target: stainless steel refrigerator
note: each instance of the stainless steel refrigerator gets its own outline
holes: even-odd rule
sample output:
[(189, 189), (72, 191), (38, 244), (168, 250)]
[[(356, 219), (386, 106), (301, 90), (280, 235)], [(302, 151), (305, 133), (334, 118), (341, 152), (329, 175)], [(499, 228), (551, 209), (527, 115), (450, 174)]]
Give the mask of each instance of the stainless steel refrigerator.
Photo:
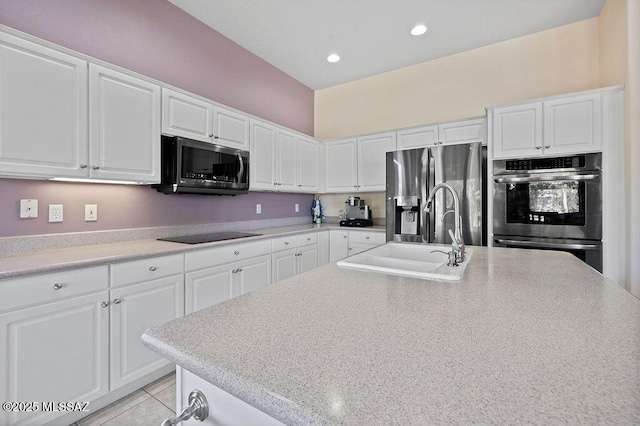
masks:
[(486, 168), (486, 156), (480, 142), (476, 143), (413, 149), (386, 153), (386, 225), (387, 241), (450, 244), (451, 240), (447, 229), (454, 229), (453, 197), (447, 190), (439, 190), (436, 194), (430, 215), (424, 211), (424, 206), (430, 191), (435, 185), (445, 182), (452, 186), (459, 195), (462, 220), (462, 232), (465, 243), (469, 245), (487, 245), (483, 238), (483, 207), (484, 189), (483, 178)]

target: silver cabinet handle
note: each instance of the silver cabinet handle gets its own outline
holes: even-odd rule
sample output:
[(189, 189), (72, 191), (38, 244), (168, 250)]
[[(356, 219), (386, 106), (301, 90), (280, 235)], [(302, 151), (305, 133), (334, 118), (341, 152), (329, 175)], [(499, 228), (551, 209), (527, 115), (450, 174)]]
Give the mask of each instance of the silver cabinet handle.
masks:
[(209, 411), (208, 401), (202, 392), (196, 389), (190, 393), (188, 399), (189, 405), (176, 417), (167, 419), (162, 422), (161, 426), (175, 426), (182, 422), (192, 418), (199, 422), (205, 421), (208, 417)]
[(233, 274), (235, 274), (239, 271), (237, 269), (233, 269), (231, 272)]
[(209, 134), (209, 137), (214, 137), (214, 134)]
[(154, 266), (150, 266), (152, 267), (149, 267), (149, 271), (154, 272), (158, 269)]
[(240, 254), (240, 252), (238, 251), (234, 251), (234, 255), (236, 255), (236, 256)]
[(216, 135), (215, 134), (214, 139), (218, 140), (216, 139), (219, 139), (219, 137), (220, 136)]
[(100, 169), (100, 166), (92, 166), (92, 169), (96, 170)]
[(80, 164), (80, 168), (83, 169), (87, 168), (89, 166), (86, 164)]
[(287, 240), (286, 242), (285, 240), (284, 245), (289, 245), (290, 244)]
[(311, 237), (307, 237), (307, 241), (311, 241), (313, 239)]
[(542, 148), (541, 146), (536, 146), (535, 149), (539, 149), (538, 150)]
[(368, 236), (365, 237), (367, 240), (371, 238)]
[(109, 306), (109, 302), (107, 301), (103, 301), (102, 303), (101, 301), (101, 305), (104, 309), (105, 308)]
[(545, 149), (548, 149), (552, 147), (549, 145), (545, 145)]
[(117, 298), (113, 300), (113, 304), (119, 304), (123, 301), (121, 299)]
[(347, 249), (350, 251), (354, 250), (350, 247)]
[(239, 269), (236, 271), (241, 272), (244, 270), (242, 268), (237, 268)]
[(59, 290), (63, 288), (63, 284), (59, 283), (55, 283), (53, 286), (54, 291), (55, 290)]
[(343, 238), (347, 238), (347, 235), (343, 235)]

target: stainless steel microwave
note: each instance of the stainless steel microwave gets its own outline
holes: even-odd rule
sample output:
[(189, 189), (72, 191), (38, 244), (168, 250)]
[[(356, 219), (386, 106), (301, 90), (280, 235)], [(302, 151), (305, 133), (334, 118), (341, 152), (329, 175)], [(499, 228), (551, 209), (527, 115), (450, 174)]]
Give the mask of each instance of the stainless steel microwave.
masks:
[(161, 183), (153, 186), (160, 192), (168, 194), (204, 194), (233, 195), (247, 193), (249, 189), (249, 152), (241, 150), (185, 138), (169, 136), (162, 136), (161, 145)]

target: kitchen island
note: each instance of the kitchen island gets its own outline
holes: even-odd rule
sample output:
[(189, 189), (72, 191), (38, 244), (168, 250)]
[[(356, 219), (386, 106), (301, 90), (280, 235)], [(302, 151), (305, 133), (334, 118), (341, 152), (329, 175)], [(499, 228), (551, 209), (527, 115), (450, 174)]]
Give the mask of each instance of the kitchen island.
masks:
[[(474, 247), (474, 253), (461, 282), (429, 281), (342, 269), (330, 264), (151, 329), (142, 336), (146, 345), (186, 370), (285, 424), (318, 424), (583, 423), (640, 424), (640, 301), (568, 253), (548, 251)], [(212, 417), (216, 415), (216, 401), (210, 401)]]

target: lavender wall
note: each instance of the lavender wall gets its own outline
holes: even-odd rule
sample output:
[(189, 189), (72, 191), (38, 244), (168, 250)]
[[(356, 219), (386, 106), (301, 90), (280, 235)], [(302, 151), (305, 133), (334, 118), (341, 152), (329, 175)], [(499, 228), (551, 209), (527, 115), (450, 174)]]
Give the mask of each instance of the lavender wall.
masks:
[[(313, 91), (239, 46), (165, 0), (0, 0), (0, 23), (71, 49), (143, 74), (310, 135), (313, 131)], [(306, 216), (312, 200), (311, 195), (255, 193), (233, 197), (201, 196), (168, 196), (146, 187), (94, 184), (78, 184), (6, 179), (0, 179), (0, 236), (8, 236), (190, 224)], [(38, 198), (40, 208), (38, 219), (18, 219), (19, 200), (23, 198)], [(47, 220), (47, 204), (64, 204), (64, 222), (49, 224)], [(98, 222), (84, 223), (84, 206), (88, 204), (98, 204)], [(255, 215), (255, 203), (262, 203), (262, 215)], [(299, 203), (301, 212), (294, 213), (294, 203)]]
[[(10, 236), (136, 228), (143, 227), (165, 226), (308, 216), (311, 223), (310, 211), (312, 196), (304, 194), (284, 194), (252, 193), (235, 196), (186, 195), (164, 195), (147, 186), (66, 183), (62, 182), (40, 182), (24, 180), (0, 179), (0, 191), (3, 201), (0, 205), (0, 236)], [(22, 197), (39, 199), (39, 218), (19, 219), (19, 201)], [(64, 204), (64, 221), (60, 223), (48, 223), (48, 204)], [(84, 222), (84, 204), (98, 204), (98, 222)], [(262, 205), (262, 214), (256, 215), (256, 203)], [(300, 204), (300, 212), (296, 213), (294, 209), (296, 203)]]

